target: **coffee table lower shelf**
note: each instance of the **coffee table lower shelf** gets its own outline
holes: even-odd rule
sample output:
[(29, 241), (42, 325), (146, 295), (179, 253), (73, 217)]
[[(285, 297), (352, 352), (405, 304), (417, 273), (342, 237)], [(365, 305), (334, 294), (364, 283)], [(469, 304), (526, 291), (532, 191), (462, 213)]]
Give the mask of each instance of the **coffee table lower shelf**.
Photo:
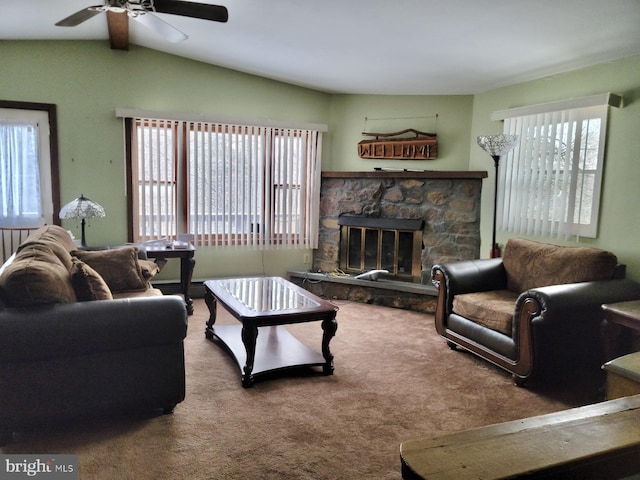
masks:
[[(283, 325), (258, 327), (258, 334), (256, 344), (254, 365), (251, 373), (253, 377), (264, 374), (286, 369), (308, 367), (323, 367), (324, 374), (331, 374), (327, 371), (327, 362), (322, 355), (299, 341)], [(242, 341), (242, 325), (217, 325), (213, 328), (207, 327), (206, 336), (211, 339), (216, 338), (229, 352), (233, 357), (242, 374), (243, 372), (247, 356), (245, 346)]]

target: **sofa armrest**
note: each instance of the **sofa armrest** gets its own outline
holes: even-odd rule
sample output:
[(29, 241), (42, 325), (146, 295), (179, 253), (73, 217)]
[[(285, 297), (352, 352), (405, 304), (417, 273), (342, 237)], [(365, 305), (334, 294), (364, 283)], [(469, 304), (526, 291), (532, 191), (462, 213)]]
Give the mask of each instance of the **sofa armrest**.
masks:
[(518, 298), (516, 304), (516, 315), (513, 327), (513, 338), (517, 338), (520, 350), (528, 360), (522, 363), (533, 365), (535, 358), (536, 370), (551, 373), (562, 364), (581, 365), (581, 368), (596, 369), (604, 361), (602, 324), (604, 317), (601, 304), (640, 299), (640, 284), (627, 279), (575, 283), (535, 288), (523, 292)]
[(522, 293), (517, 301), (516, 310), (522, 305), (527, 298), (535, 300), (540, 306), (540, 317), (547, 321), (560, 321), (564, 318), (572, 318), (590, 316), (596, 316), (602, 319), (601, 304), (640, 299), (640, 283), (627, 279), (613, 280), (575, 283), (535, 288)]
[(436, 312), (436, 325), (439, 332), (443, 329), (447, 318), (452, 310), (453, 299), (456, 294), (460, 294), (474, 292), (506, 289), (507, 281), (506, 272), (500, 258), (463, 261), (444, 264), (437, 264), (433, 266), (431, 272), (433, 285), (438, 289), (438, 296)]
[(126, 298), (120, 299), (59, 304), (25, 308), (9, 308), (0, 310), (0, 362), (44, 360), (142, 348), (153, 345), (176, 344), (182, 342), (186, 335), (187, 325), (186, 305), (180, 296), (167, 295), (160, 297)]
[(445, 283), (445, 287), (450, 295), (482, 291), (500, 290), (505, 289), (507, 284), (506, 273), (500, 258), (493, 259), (485, 259), (465, 261), (443, 264), (437, 264), (432, 267), (432, 276), (433, 282), (436, 287), (440, 288), (436, 274), (440, 271)]

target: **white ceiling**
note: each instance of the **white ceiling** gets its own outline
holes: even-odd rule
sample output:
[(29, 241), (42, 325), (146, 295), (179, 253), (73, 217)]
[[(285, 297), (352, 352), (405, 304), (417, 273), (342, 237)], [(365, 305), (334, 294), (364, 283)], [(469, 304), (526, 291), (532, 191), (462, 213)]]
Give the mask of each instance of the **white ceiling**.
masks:
[[(640, 55), (640, 0), (284, 0), (199, 0), (226, 6), (229, 12), (228, 24), (162, 14), (155, 14), (188, 35), (188, 39), (179, 43), (169, 43), (138, 22), (130, 22), (130, 43), (253, 74), (331, 93), (394, 94), (423, 95), (470, 94), (626, 57)], [(54, 22), (88, 6), (99, 4), (103, 0), (0, 0), (0, 39), (105, 39), (104, 49), (109, 48), (105, 13), (98, 15), (76, 27), (55, 27)]]

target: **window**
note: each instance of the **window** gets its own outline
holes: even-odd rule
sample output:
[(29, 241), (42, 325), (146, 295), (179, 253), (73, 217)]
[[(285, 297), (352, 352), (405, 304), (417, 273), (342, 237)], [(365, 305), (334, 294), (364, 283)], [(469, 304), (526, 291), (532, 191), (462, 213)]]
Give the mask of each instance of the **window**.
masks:
[(172, 238), (183, 231), (193, 234), (196, 245), (245, 246), (264, 248), (283, 246), (313, 248), (317, 246), (321, 133), (317, 130), (137, 118), (127, 121), (131, 132), (129, 141), (131, 180), (132, 238), (138, 242), (167, 237)]
[(58, 223), (59, 197), (56, 125), (56, 105), (19, 102), (0, 101), (0, 227), (34, 227), (49, 223)]
[(505, 118), (504, 133), (517, 134), (520, 139), (515, 149), (506, 156), (499, 174), (498, 227), (510, 232), (545, 237), (567, 238), (571, 236), (597, 237), (597, 231), (601, 184), (604, 161), (605, 140), (608, 104), (601, 104), (511, 116)]

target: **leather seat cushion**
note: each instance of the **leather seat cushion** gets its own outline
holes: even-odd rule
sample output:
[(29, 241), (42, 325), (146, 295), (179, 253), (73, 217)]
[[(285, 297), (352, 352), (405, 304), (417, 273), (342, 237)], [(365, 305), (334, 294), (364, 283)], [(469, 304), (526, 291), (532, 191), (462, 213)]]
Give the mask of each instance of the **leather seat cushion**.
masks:
[(515, 304), (519, 294), (508, 290), (499, 290), (495, 291), (477, 292), (455, 295), (453, 301), (453, 312), (476, 323), (485, 327), (502, 333), (508, 336), (512, 336), (512, 328), (513, 318), (515, 311)]

